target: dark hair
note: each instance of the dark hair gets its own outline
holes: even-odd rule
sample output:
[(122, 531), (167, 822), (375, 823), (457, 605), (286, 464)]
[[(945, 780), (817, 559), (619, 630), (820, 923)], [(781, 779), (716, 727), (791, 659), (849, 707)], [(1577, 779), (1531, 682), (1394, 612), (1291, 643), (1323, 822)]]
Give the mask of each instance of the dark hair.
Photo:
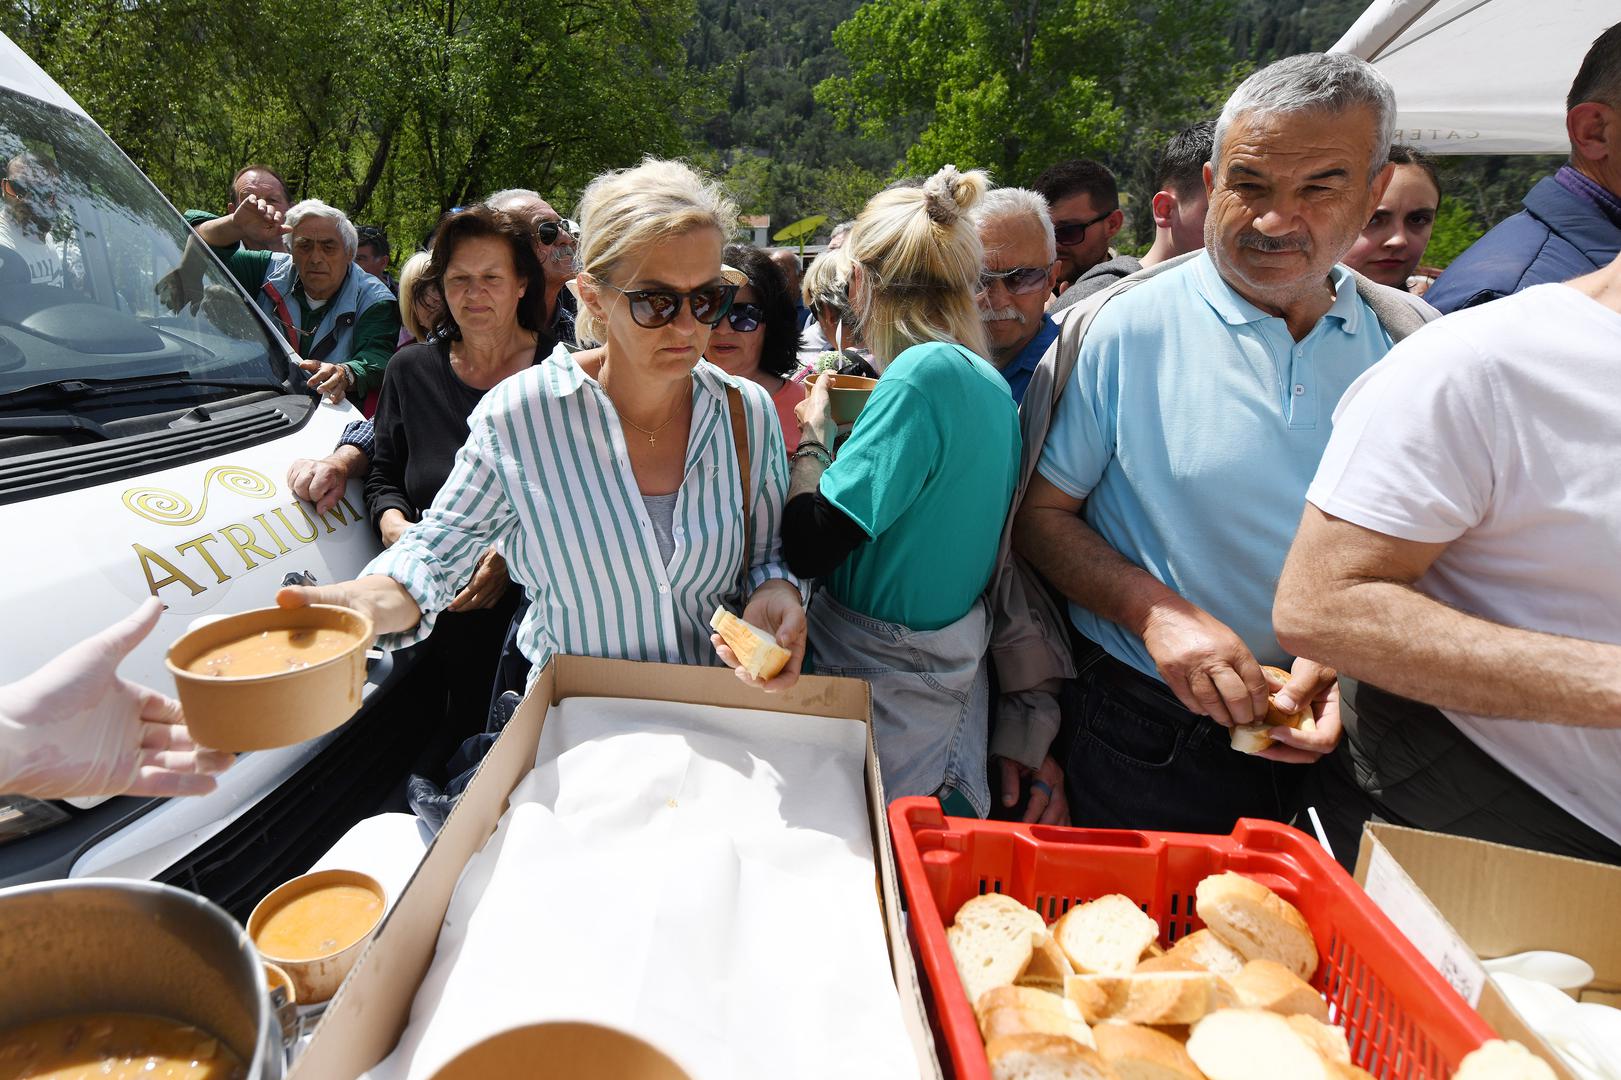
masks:
[[(464, 240), (485, 237), (503, 238), (508, 244), (517, 276), (526, 284), (524, 295), (520, 298), (516, 314), (519, 326), (538, 333), (545, 333), (545, 291), (543, 271), (530, 242), (527, 228), (513, 216), (480, 204), (475, 204), (444, 216), (434, 233), (429, 264), (419, 283), (419, 288), (431, 283), (444, 297), (443, 278), (456, 250)], [(461, 334), (447, 300), (433, 329), (436, 336), (449, 340), (460, 340)]]
[(1586, 54), (1570, 89), (1566, 102), (1567, 111), (1583, 103), (1597, 102), (1621, 109), (1621, 23), (1617, 23), (1606, 30), (1596, 39)]
[(1034, 183), (1034, 189), (1046, 199), (1050, 207), (1062, 200), (1081, 193), (1088, 195), (1097, 212), (1111, 212), (1119, 208), (1118, 188), (1115, 178), (1108, 168), (1097, 161), (1078, 159), (1061, 162), (1051, 166), (1041, 173)]
[(357, 247), (368, 245), (372, 246), (378, 255), (384, 258), (388, 258), (392, 254), (385, 230), (381, 227), (372, 225), (357, 226)]
[(796, 323), (796, 306), (785, 276), (767, 252), (751, 245), (733, 243), (725, 248), (723, 256), (725, 263), (743, 272), (757, 295), (757, 303), (764, 313), (763, 340), (759, 364), (762, 371), (781, 377), (789, 375), (796, 366), (799, 332)]
[(291, 195), (283, 178), (267, 164), (255, 163), (243, 167), (234, 175), (230, 183), (227, 205), (233, 204), (240, 201), (240, 196), (237, 190), (238, 183), (244, 175), (250, 172), (262, 172), (273, 178), (281, 186), (284, 199), (290, 203)]
[(1206, 119), (1189, 126), (1172, 136), (1161, 152), (1155, 166), (1154, 179), (1154, 191), (1168, 190), (1181, 197), (1203, 186), (1203, 167), (1212, 158), (1215, 119)]
[(1438, 202), (1443, 190), (1434, 163), (1431, 158), (1414, 147), (1402, 144), (1392, 144), (1386, 162), (1393, 165), (1408, 165), (1420, 168), (1436, 188)]

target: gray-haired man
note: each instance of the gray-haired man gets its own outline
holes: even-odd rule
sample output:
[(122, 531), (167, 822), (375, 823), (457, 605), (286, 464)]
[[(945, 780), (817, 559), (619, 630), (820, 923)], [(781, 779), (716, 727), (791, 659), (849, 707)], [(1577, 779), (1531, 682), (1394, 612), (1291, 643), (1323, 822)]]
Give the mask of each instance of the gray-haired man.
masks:
[[(1034, 700), (1068, 664), (1056, 631), (1041, 632), (1042, 589), (1019, 575), (1031, 566), (1067, 597), (1079, 672), (1065, 714), (1074, 739), (1053, 754), (1064, 762), (1071, 815), (1077, 824), (1224, 832), (1242, 815), (1288, 820), (1297, 808), (1303, 768), (1337, 743), (1340, 730), (1335, 672), (1284, 653), (1271, 626), (1272, 593), (1341, 394), (1428, 310), (1339, 266), (1389, 180), (1384, 164), (1395, 114), (1392, 88), (1374, 68), (1349, 56), (1312, 54), (1282, 60), (1245, 80), (1223, 109), (1205, 182), (1209, 195), (1205, 250), (1161, 264), (1064, 313), (1059, 339), (1033, 377), (1021, 410), (1028, 482), (1012, 527), (1016, 580), (998, 580), (997, 668), (1012, 707), (1003, 707), (992, 750), (1035, 768), (1055, 725)], [(1231, 751), (1228, 727), (1265, 717), (1269, 691), (1313, 709), (1316, 731), (1283, 733), (1263, 757)], [(1043, 641), (1058, 645), (1044, 666), (1010, 646)], [(1269, 685), (1262, 663), (1290, 671), (1286, 685)]]
[[(381, 385), (384, 368), (395, 350), (401, 325), (397, 303), (388, 286), (352, 263), (358, 243), (357, 231), (342, 211), (312, 198), (295, 204), (283, 215), (257, 196), (241, 201), (231, 215), (196, 225), (197, 237), (210, 245), (280, 331), (300, 358), (311, 387), (334, 402), (347, 397), (358, 403)], [(277, 225), (290, 236), (290, 252), (246, 250), (239, 242)]]
[(1021, 401), (1033, 371), (1059, 331), (1044, 309), (1058, 276), (1058, 258), (1053, 224), (1045, 198), (1035, 191), (1019, 188), (999, 188), (990, 191), (970, 213), (984, 248), (984, 266), (976, 299), (988, 334), (992, 354), (989, 358), (1008, 382), (1016, 403)]

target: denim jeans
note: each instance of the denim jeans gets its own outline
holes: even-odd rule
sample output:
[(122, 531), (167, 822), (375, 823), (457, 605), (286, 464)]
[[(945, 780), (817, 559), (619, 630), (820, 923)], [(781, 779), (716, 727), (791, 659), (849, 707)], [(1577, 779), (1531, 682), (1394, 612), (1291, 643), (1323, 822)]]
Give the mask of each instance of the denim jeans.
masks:
[(990, 629), (987, 604), (980, 598), (963, 618), (938, 630), (919, 631), (862, 615), (833, 600), (823, 588), (812, 599), (806, 616), (816, 673), (862, 679), (871, 685), (875, 736), (886, 801), (908, 795), (929, 796), (948, 786), (966, 798), (979, 818), (991, 809), (986, 767), (989, 702), (988, 647)]
[(1310, 766), (1280, 764), (1231, 750), (1228, 730), (1210, 718), (1188, 712), (1164, 684), (1107, 655), (1098, 645), (1076, 638), (1078, 675), (1060, 699), (1070, 740), (1065, 763), (1065, 784), (1073, 824), (1080, 826), (1227, 834), (1241, 816), (1290, 821), (1301, 808), (1301, 791)]

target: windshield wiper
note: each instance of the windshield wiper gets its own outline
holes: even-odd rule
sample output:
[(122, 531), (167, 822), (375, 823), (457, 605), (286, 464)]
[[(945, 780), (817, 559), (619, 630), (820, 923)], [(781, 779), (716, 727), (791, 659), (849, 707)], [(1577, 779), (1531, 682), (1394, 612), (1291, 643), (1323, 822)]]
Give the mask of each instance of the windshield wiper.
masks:
[(22, 435), (48, 434), (60, 436), (74, 443), (85, 443), (111, 440), (114, 436), (100, 424), (78, 415), (63, 413), (13, 417), (0, 416), (0, 438)]
[(197, 379), (182, 371), (115, 379), (70, 379), (39, 383), (0, 395), (0, 408), (6, 411), (43, 405), (59, 405), (76, 403), (95, 398), (106, 398), (150, 390), (177, 387), (223, 388), (245, 391), (272, 391), (284, 394), (294, 392), (287, 384), (266, 380)]

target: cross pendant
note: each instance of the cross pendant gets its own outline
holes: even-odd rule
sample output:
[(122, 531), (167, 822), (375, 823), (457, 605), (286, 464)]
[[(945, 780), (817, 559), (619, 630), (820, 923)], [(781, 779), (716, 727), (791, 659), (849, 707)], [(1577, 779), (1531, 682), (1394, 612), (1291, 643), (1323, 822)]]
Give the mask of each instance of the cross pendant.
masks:
[(654, 447), (656, 444), (655, 436), (649, 435), (649, 443), (650, 447)]

